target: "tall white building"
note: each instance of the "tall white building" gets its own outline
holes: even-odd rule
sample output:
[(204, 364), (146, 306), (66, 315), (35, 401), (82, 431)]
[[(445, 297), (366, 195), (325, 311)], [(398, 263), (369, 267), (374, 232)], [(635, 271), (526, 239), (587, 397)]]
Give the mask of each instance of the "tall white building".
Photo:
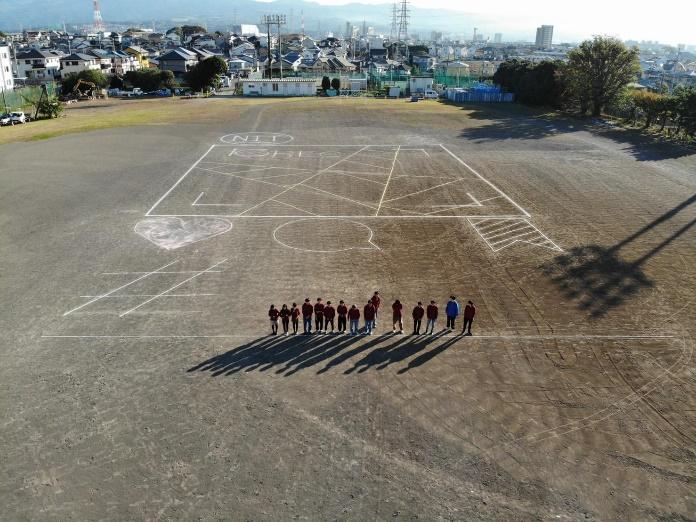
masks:
[(11, 54), (9, 46), (0, 46), (0, 91), (7, 90), (12, 90), (14, 87), (12, 60)]
[(553, 31), (554, 27), (551, 25), (542, 25), (536, 29), (536, 41), (535, 43), (536, 47), (544, 49), (552, 46), (553, 35)]

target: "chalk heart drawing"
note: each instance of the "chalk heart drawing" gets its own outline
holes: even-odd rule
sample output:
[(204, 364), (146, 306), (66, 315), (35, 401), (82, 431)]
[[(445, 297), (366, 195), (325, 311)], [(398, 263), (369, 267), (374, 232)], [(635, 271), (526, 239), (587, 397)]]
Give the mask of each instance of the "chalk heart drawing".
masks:
[(211, 217), (196, 217), (185, 220), (177, 217), (154, 217), (139, 221), (134, 228), (135, 232), (157, 246), (169, 250), (175, 250), (200, 241), (206, 240), (227, 232), (232, 228), (232, 223), (224, 219)]
[(276, 242), (285, 247), (290, 249), (312, 253), (335, 253), (353, 250), (382, 250), (373, 241), (374, 233), (370, 227), (360, 222), (341, 218), (304, 218), (287, 222), (277, 227), (273, 232), (273, 237)]

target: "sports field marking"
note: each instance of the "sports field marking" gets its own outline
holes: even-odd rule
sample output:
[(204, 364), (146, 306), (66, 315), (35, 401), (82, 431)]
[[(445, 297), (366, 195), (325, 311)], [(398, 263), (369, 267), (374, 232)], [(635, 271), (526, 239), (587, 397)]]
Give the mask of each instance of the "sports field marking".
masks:
[(237, 215), (238, 216), (244, 215), (250, 211), (255, 209), (284, 194), (302, 185), (308, 181), (320, 175), (334, 167), (344, 161), (351, 157), (353, 157), (368, 148), (370, 146), (364, 146), (355, 152), (325, 168), (318, 171), (313, 175), (309, 177), (302, 181), (290, 186), (285, 190), (280, 193), (257, 204), (249, 208)]
[[(368, 226), (363, 223), (352, 220), (343, 220), (357, 225), (366, 229), (369, 233), (369, 235), (365, 242), (371, 246), (369, 247), (350, 246), (343, 248), (328, 250), (310, 249), (292, 246), (277, 238), (277, 233), (285, 227), (299, 222), (306, 221), (306, 219), (300, 219), (298, 220), (290, 221), (279, 226), (273, 231), (273, 239), (282, 246), (295, 250), (312, 253), (332, 253), (343, 252), (351, 250), (381, 250), (381, 248), (372, 241), (374, 234), (373, 230)], [(328, 218), (332, 220), (337, 218)]]
[(333, 193), (313, 186), (307, 185), (303, 185), (299, 188), (310, 189), (316, 191), (326, 194), (335, 198), (347, 201), (357, 205), (372, 209), (376, 209), (377, 207), (349, 198), (339, 195)]
[(83, 304), (68, 311), (63, 314), (63, 316), (67, 316), (81, 309), (113, 294), (141, 280), (142, 280), (151, 275), (157, 273), (166, 268), (180, 261), (177, 259), (153, 271), (145, 273), (139, 277), (127, 283), (104, 294), (97, 296)]
[(149, 298), (138, 305), (120, 314), (119, 313), (119, 317), (123, 317), (131, 313), (145, 305), (164, 295), (190, 281), (206, 273), (227, 261), (227, 259), (218, 262), (206, 269), (196, 273), (192, 276), (177, 284), (172, 286), (166, 290)]
[(394, 171), (400, 149), (400, 145), (395, 151), (391, 167), (391, 169), (382, 193), (379, 204), (376, 211), (375, 216), (378, 216), (383, 203), (385, 198), (386, 193), (388, 189), (390, 181)]
[(515, 217), (510, 218), (494, 217), (481, 217), (477, 218), (467, 218), (467, 220), (489, 248), (495, 252), (502, 250), (517, 243), (526, 243), (535, 246), (539, 246), (557, 252), (563, 252), (562, 248), (556, 244), (525, 218)]
[(272, 201), (296, 210), (307, 213), (308, 214), (314, 216), (316, 216), (316, 214), (304, 209), (295, 206), (289, 203), (284, 202), (276, 199), (272, 199)]
[[(152, 297), (158, 294), (115, 294), (104, 297), (105, 299), (110, 298), (121, 298), (144, 297)], [(167, 294), (160, 297), (192, 297), (215, 296), (222, 294), (210, 293), (203, 293), (199, 294)], [(91, 298), (98, 297), (100, 296), (88, 295), (82, 295), (78, 297), (85, 298)]]
[(201, 192), (191, 205), (192, 206), (197, 207), (195, 206), (202, 207), (208, 206), (213, 207), (227, 207), (240, 206), (244, 204), (239, 203), (198, 203), (199, 201), (206, 192)]
[[(341, 174), (348, 177), (359, 180), (376, 184), (383, 186), (385, 185), (385, 183), (378, 181), (370, 179), (360, 177), (353, 174), (350, 174), (344, 171)], [(338, 172), (336, 171), (330, 171), (333, 172)]]
[(164, 193), (146, 213), (145, 216), (150, 216), (151, 212), (178, 186), (188, 175), (193, 169), (197, 167), (200, 162), (204, 159), (215, 146), (216, 145), (211, 145), (203, 155), (176, 181), (172, 187)]
[(437, 185), (424, 189), (391, 199), (385, 200), (385, 202), (391, 202), (400, 200), (409, 197), (420, 194), (455, 183), (466, 181), (463, 177), (459, 179), (453, 180)]
[[(100, 275), (128, 275), (147, 274), (151, 274), (155, 273), (160, 274), (190, 274), (199, 272), (197, 271), (169, 271), (159, 270), (155, 272), (139, 271), (102, 272)], [(208, 273), (223, 273), (225, 270), (212, 270)]]
[(476, 176), (487, 184), (498, 193), (517, 208), (527, 217), (532, 217), (529, 213), (496, 186), (481, 175), (471, 167), (442, 144), (438, 145), (457, 161), (464, 166)]
[(263, 184), (270, 185), (276, 187), (284, 188), (288, 186), (266, 181), (262, 179), (251, 177), (246, 177), (235, 174), (217, 171), (215, 170), (201, 167), (197, 167), (197, 169), (229, 177), (240, 179), (246, 181), (250, 181)]

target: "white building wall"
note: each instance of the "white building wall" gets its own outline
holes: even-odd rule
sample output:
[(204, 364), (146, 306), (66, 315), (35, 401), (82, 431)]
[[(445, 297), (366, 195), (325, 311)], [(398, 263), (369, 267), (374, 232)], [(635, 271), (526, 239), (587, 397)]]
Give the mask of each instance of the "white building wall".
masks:
[(12, 90), (14, 86), (13, 69), (12, 65), (11, 52), (9, 46), (0, 46), (0, 91), (7, 90)]
[(305, 96), (316, 96), (316, 80), (302, 81), (294, 81), (252, 80), (242, 80), (243, 95), (248, 96), (280, 97)]

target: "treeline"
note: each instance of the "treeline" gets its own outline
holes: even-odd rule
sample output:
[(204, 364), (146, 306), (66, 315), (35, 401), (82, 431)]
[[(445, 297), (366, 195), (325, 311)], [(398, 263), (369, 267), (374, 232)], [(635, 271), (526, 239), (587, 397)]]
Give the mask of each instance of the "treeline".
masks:
[(658, 123), (663, 131), (668, 121), (673, 125), (668, 131), (692, 140), (696, 131), (696, 88), (679, 87), (670, 95), (631, 89), (629, 84), (638, 78), (640, 71), (637, 48), (628, 48), (618, 39), (607, 37), (596, 37), (584, 42), (568, 53), (568, 61), (546, 61), (535, 63), (523, 60), (513, 60), (502, 63), (493, 77), (493, 81), (507, 91), (515, 94), (518, 101), (527, 105), (544, 106), (597, 116), (604, 112), (619, 113), (636, 125), (639, 119), (646, 128)]

